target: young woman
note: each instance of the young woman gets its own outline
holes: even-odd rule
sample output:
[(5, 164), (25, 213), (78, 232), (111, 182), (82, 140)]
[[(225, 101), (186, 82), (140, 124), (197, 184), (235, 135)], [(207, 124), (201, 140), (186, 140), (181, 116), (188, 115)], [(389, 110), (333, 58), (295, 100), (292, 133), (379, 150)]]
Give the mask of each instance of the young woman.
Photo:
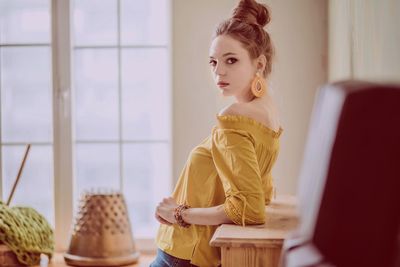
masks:
[(277, 158), (279, 150), (279, 138), (283, 130), (280, 126), (278, 111), (265, 80), (271, 72), (273, 49), (269, 34), (262, 28), (270, 22), (269, 10), (253, 0), (241, 0), (234, 10), (231, 18), (222, 22), (217, 28), (210, 49), (210, 65), (215, 82), (224, 96), (234, 96), (235, 103), (223, 109), (216, 117), (216, 125), (206, 139), (192, 150), (171, 197), (165, 198), (157, 207), (155, 214), (157, 220), (161, 223), (156, 240), (159, 249), (152, 267), (169, 266), (220, 266), (220, 250), (208, 244), (218, 225), (225, 223), (232, 223), (240, 225), (263, 224), (266, 218), (265, 207), (271, 200), (273, 193), (271, 170)]

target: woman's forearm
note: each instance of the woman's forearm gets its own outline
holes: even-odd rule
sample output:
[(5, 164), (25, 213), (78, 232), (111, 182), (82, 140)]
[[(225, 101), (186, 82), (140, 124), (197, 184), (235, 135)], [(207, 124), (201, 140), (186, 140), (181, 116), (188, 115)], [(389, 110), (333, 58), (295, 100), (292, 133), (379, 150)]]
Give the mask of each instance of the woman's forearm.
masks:
[(223, 208), (223, 205), (218, 205), (220, 206), (216, 206), (207, 208), (190, 208), (182, 212), (182, 217), (184, 221), (190, 224), (201, 225), (219, 225), (225, 223), (232, 223), (232, 222), (227, 216)]

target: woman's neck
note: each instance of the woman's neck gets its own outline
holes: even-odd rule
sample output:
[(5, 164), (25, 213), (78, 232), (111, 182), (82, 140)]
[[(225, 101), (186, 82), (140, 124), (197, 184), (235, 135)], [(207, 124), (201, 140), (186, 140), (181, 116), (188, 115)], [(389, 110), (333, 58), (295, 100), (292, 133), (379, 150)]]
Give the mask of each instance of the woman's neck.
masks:
[(247, 103), (251, 102), (255, 100), (263, 102), (269, 102), (267, 101), (271, 99), (271, 96), (268, 91), (261, 97), (257, 97), (252, 94), (251, 90), (248, 90), (246, 94), (238, 96), (235, 96), (236, 102), (239, 103)]
[(244, 94), (236, 96), (235, 97), (237, 103), (247, 103), (253, 101), (256, 97), (252, 94), (251, 90), (246, 90)]

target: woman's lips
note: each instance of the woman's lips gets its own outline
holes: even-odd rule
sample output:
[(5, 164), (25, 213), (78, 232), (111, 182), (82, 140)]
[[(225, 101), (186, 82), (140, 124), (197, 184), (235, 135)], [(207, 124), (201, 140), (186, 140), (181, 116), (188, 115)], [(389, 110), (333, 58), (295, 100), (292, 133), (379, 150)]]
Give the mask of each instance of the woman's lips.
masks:
[(222, 88), (228, 86), (229, 84), (230, 83), (222, 82), (218, 82), (217, 85)]

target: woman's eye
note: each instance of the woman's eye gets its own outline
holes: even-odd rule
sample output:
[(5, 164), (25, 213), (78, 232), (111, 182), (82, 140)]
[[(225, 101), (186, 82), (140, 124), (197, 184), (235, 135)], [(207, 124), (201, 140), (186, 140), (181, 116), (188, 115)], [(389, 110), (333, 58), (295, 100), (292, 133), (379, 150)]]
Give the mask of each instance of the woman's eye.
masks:
[(216, 61), (214, 60), (210, 60), (209, 63), (211, 66), (215, 66), (216, 65)]
[(227, 61), (228, 64), (234, 64), (237, 60), (238, 59), (232, 58), (228, 58)]

